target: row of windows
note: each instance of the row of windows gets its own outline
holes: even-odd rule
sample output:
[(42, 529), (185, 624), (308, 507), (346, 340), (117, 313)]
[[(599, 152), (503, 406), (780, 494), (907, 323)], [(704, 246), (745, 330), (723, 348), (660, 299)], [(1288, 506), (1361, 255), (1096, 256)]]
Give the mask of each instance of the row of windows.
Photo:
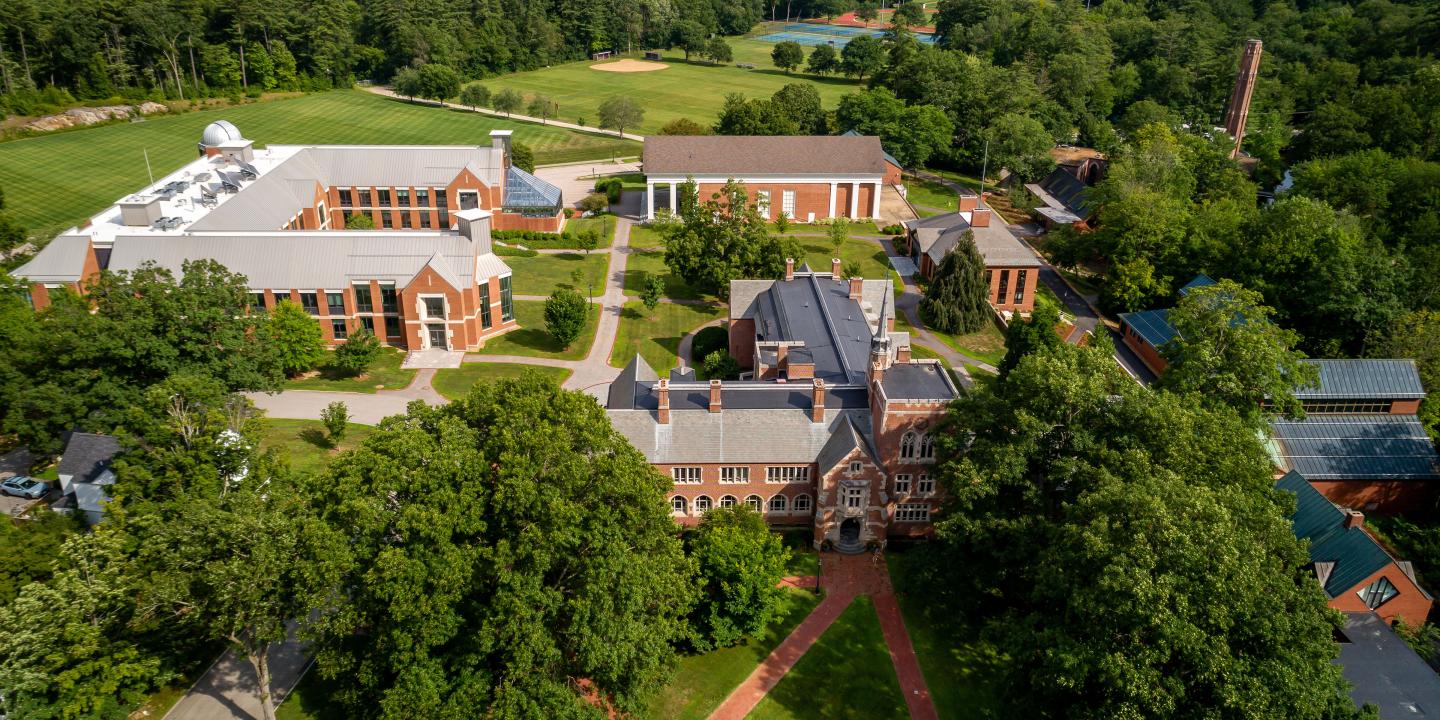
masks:
[[(363, 208), (378, 207), (392, 207), (392, 194), (389, 188), (377, 188), (372, 198), (371, 189), (365, 188), (355, 189), (343, 188), (338, 191), (340, 205), (344, 208), (359, 207)], [(448, 198), (444, 190), (433, 190), (429, 188), (418, 188), (413, 192), (414, 208), (429, 208), (432, 191), (435, 199), (435, 207), (442, 208), (448, 207)], [(411, 208), (411, 192), (407, 187), (394, 190), (394, 207)], [(372, 200), (379, 200), (374, 204)]]
[[(783, 495), (774, 495), (767, 501), (756, 495), (751, 495), (744, 498), (744, 503), (751, 509), (757, 512), (767, 511), (773, 513), (783, 513), (787, 512), (802, 513), (811, 511), (812, 503), (809, 495), (799, 495), (792, 500)], [(695, 515), (703, 514), (714, 507), (710, 497), (702, 495), (691, 500), (679, 495), (671, 497), (672, 514), (689, 515), (692, 509)], [(726, 508), (735, 506), (740, 502), (733, 495), (724, 495), (719, 500), (719, 507)]]
[[(999, 283), (994, 301), (998, 304), (1005, 304), (1009, 295), (1010, 270), (1000, 270)], [(1025, 297), (1025, 290), (1028, 272), (1026, 269), (1016, 270), (1016, 285), (1013, 298), (1013, 304), (1023, 304)], [(987, 272), (987, 285), (994, 286), (993, 278), (996, 271), (992, 270)]]
[(1341, 400), (1339, 401), (1306, 401), (1302, 403), (1305, 412), (1310, 414), (1321, 413), (1391, 413), (1391, 401), (1385, 400)]
[[(809, 466), (771, 466), (766, 468), (766, 482), (776, 484), (809, 482)], [(750, 482), (749, 466), (725, 466), (720, 468), (720, 483), (725, 484), (741, 484)], [(702, 482), (702, 467), (696, 466), (672, 467), (672, 480), (678, 484), (697, 484)]]
[(1383, 576), (1356, 593), (1368, 607), (1374, 610), (1397, 595), (1398, 591), (1388, 579)]
[[(765, 217), (769, 217), (771, 205), (771, 190), (756, 190), (756, 205), (760, 214)], [(788, 218), (795, 219), (795, 190), (782, 190), (782, 213)]]
[[(351, 287), (358, 313), (367, 313), (374, 312), (370, 285), (366, 283), (357, 283)], [(398, 296), (395, 285), (388, 283), (380, 285), (381, 306), (384, 313), (399, 313)], [(327, 315), (346, 315), (343, 292), (324, 292)], [(320, 292), (299, 292), (300, 304), (308, 313), (320, 315)], [(262, 312), (266, 311), (265, 292), (252, 292), (248, 295), (252, 312)], [(289, 296), (282, 292), (277, 294), (277, 301)]]
[[(366, 210), (359, 210), (359, 214), (372, 216), (379, 214), (382, 229), (393, 229), (397, 227), (403, 229), (411, 229), (416, 227), (412, 219), (412, 213), (404, 211), (383, 211), (373, 212)], [(418, 228), (423, 229), (430, 229), (432, 225), (431, 215), (429, 211), (422, 211), (417, 214), (419, 219)], [(438, 213), (438, 224), (440, 228), (448, 228), (450, 224), (448, 210), (440, 209)], [(350, 209), (343, 209), (342, 213), (344, 222), (347, 226), (355, 212)]]
[(927, 474), (919, 474), (917, 478), (907, 473), (900, 473), (895, 475), (894, 482), (894, 488), (896, 493), (901, 495), (908, 494), (912, 491), (912, 479), (914, 493), (918, 495), (929, 495), (935, 492), (935, 480)]
[(915, 503), (904, 503), (897, 505), (894, 519), (898, 522), (928, 522), (930, 518), (930, 506), (927, 504)]
[(905, 459), (934, 459), (934, 453), (933, 438), (928, 434), (922, 434), (911, 431), (904, 434), (901, 439), (900, 448), (900, 458)]

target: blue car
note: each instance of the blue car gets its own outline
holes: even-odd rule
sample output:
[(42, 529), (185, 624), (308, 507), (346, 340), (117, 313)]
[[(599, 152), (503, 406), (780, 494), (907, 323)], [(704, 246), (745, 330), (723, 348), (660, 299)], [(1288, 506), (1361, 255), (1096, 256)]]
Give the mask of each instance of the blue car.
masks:
[(45, 482), (25, 476), (15, 476), (0, 482), (0, 491), (11, 496), (33, 499), (37, 499), (41, 497), (48, 491), (49, 487)]

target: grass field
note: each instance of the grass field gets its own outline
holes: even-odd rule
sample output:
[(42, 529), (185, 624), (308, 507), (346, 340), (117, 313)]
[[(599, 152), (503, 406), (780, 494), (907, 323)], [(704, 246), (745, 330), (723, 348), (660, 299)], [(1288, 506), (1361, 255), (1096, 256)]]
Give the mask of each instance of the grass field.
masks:
[(909, 715), (873, 604), (868, 597), (859, 596), (854, 601), (753, 710), (747, 720), (796, 720), (812, 718), (830, 720), (905, 720)]
[(383, 349), (362, 376), (348, 377), (330, 365), (334, 353), (329, 353), (315, 375), (285, 381), (284, 389), (373, 393), (380, 389), (400, 389), (408, 386), (416, 374), (417, 370), (404, 370), (399, 367), (407, 354), (403, 351), (394, 349)]
[(588, 353), (595, 336), (600, 308), (598, 304), (592, 304), (586, 323), (579, 336), (568, 349), (560, 347), (547, 331), (544, 316), (544, 301), (515, 300), (513, 306), (520, 328), (486, 341), (485, 347), (474, 354), (485, 355), (517, 355), (529, 357), (547, 357), (565, 360), (582, 360)]
[(374, 427), (351, 423), (341, 441), (334, 448), (329, 445), (324, 427), (321, 421), (267, 418), (262, 420), (264, 428), (260, 446), (265, 449), (275, 448), (289, 460), (291, 468), (301, 473), (312, 473), (322, 471), (336, 454), (359, 445), (364, 439), (374, 432)]
[(624, 290), (627, 296), (639, 297), (644, 292), (644, 286), (650, 275), (656, 275), (662, 278), (664, 285), (664, 296), (674, 299), (713, 299), (687, 283), (679, 275), (673, 274), (664, 261), (664, 249), (633, 250), (627, 260), (624, 285)]
[[(598, 125), (598, 107), (608, 97), (627, 94), (639, 101), (645, 110), (644, 120), (636, 128), (626, 128), (626, 132), (653, 133), (672, 120), (685, 117), (707, 126), (713, 124), (723, 104), (724, 95), (732, 92), (751, 97), (768, 97), (788, 83), (810, 83), (816, 86), (825, 107), (834, 107), (841, 96), (859, 88), (859, 83), (849, 78), (811, 76), (798, 73), (787, 75), (773, 65), (770, 56), (774, 44), (744, 38), (726, 38), (733, 51), (735, 63), (753, 63), (757, 69), (742, 69), (733, 64), (713, 66), (697, 59), (687, 63), (681, 50), (660, 51), (667, 68), (650, 72), (628, 73), (592, 71), (590, 61), (568, 63), (539, 70), (507, 75), (483, 82), (494, 94), (505, 88), (515, 89), (528, 97), (537, 93), (547, 95), (559, 104), (559, 120), (573, 122), (582, 119), (589, 125)], [(754, 32), (762, 33), (763, 25)]]
[(682, 657), (671, 680), (652, 700), (644, 717), (654, 720), (704, 720), (809, 613), (817, 603), (818, 597), (811, 592), (788, 589), (782, 597), (777, 620), (768, 626), (764, 634), (744, 645), (716, 650), (708, 653)]
[(570, 369), (514, 363), (482, 363), (466, 363), (457, 369), (438, 369), (432, 384), (435, 390), (448, 399), (454, 400), (464, 396), (477, 383), (519, 377), (528, 369), (552, 378), (558, 383), (563, 383), (571, 374)]
[(638, 351), (655, 371), (663, 373), (677, 365), (679, 345), (684, 335), (695, 330), (707, 322), (724, 317), (726, 311), (720, 307), (682, 305), (662, 303), (652, 311), (636, 300), (625, 304), (610, 362), (614, 367), (624, 367)]
[(515, 140), (534, 147), (537, 163), (545, 164), (638, 153), (637, 143), (526, 123), (520, 123), (458, 110), (444, 110), (387, 99), (362, 90), (342, 90), (300, 97), (190, 113), (15, 140), (0, 143), (0, 185), (5, 189), (7, 204), (21, 224), (38, 233), (53, 234), (79, 222), (147, 183), (145, 150), (157, 178), (192, 160), (203, 127), (218, 119), (228, 119), (259, 146), (270, 143), (381, 144), (488, 144), (488, 132), (493, 129), (513, 129)]
[[(597, 296), (604, 293), (605, 275), (608, 269), (609, 253), (593, 253), (567, 252), (552, 254), (539, 254), (532, 257), (508, 256), (503, 258), (505, 262), (514, 271), (512, 291), (515, 295), (548, 296), (560, 285), (573, 285), (580, 294), (585, 295), (592, 290)], [(582, 271), (582, 278), (577, 285), (570, 276), (577, 270)]]

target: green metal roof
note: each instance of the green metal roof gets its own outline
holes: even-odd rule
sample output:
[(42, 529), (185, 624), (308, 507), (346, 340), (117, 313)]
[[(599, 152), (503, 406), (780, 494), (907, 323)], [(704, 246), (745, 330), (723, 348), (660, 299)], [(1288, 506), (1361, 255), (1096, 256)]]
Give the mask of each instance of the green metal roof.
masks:
[(1295, 494), (1297, 503), (1296, 510), (1291, 518), (1295, 537), (1307, 541), (1311, 563), (1334, 563), (1323, 585), (1327, 596), (1333, 598), (1353, 589), (1366, 578), (1395, 561), (1362, 527), (1345, 528), (1343, 512), (1329, 501), (1298, 472), (1292, 471), (1276, 482), (1276, 488)]

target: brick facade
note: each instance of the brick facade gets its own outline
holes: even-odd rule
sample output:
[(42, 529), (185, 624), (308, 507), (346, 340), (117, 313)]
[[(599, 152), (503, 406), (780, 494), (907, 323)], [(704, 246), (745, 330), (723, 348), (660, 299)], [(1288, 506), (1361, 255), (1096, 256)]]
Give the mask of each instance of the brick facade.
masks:
[(1440, 497), (1434, 482), (1422, 480), (1310, 480), (1311, 484), (1332, 502), (1338, 505), (1364, 511), (1391, 514), (1417, 511), (1429, 513)]
[(1397, 619), (1403, 618), (1408, 624), (1419, 625), (1428, 619), (1433, 602), (1399, 567), (1391, 563), (1330, 600), (1329, 607), (1344, 612), (1367, 612), (1371, 610), (1361, 597), (1360, 592), (1382, 578), (1387, 580), (1398, 590), (1396, 595), (1372, 610), (1377, 614), (1388, 623), (1392, 623)]

